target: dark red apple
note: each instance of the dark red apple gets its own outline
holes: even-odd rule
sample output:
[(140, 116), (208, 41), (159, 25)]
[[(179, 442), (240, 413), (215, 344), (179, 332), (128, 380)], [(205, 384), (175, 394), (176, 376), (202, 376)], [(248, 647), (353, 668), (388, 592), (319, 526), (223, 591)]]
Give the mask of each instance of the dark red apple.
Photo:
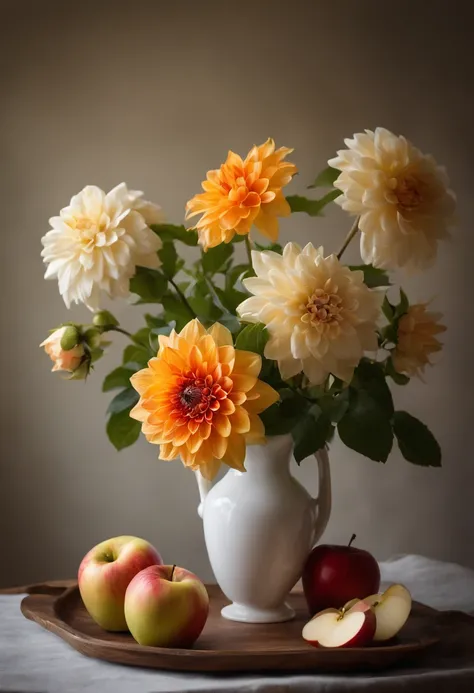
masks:
[(378, 564), (374, 557), (367, 551), (351, 546), (356, 535), (353, 535), (348, 546), (330, 545), (319, 545), (312, 550), (307, 560), (302, 574), (303, 588), (308, 607), (311, 615), (328, 608), (340, 608), (349, 601), (355, 598), (363, 599), (367, 595), (377, 593), (380, 585), (380, 572)]

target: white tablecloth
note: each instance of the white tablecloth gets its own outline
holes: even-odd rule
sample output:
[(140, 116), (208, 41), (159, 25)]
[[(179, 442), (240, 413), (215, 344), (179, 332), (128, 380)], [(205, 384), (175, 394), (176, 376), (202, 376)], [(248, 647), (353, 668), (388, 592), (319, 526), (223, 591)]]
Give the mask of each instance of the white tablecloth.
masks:
[[(0, 691), (14, 693), (185, 693), (191, 692), (288, 693), (343, 693), (365, 691), (376, 693), (396, 692), (405, 693), (474, 693), (474, 620), (453, 612), (442, 614), (439, 625), (445, 643), (423, 668), (406, 668), (373, 675), (362, 674), (340, 675), (296, 674), (254, 675), (200, 675), (171, 673), (131, 668), (94, 660), (81, 655), (57, 637), (22, 616), (19, 609), (22, 596), (0, 596)], [(380, 565), (384, 582), (403, 582), (410, 590), (414, 599), (441, 610), (459, 610), (474, 614), (474, 572), (458, 565), (443, 563), (418, 556), (400, 556)]]

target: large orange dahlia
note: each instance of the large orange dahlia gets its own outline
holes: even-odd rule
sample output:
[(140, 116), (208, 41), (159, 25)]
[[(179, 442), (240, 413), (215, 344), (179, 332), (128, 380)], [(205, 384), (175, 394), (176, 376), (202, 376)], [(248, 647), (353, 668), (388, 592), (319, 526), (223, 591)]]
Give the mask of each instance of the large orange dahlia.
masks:
[(294, 150), (283, 147), (275, 150), (275, 142), (269, 138), (264, 144), (252, 148), (245, 160), (230, 150), (226, 162), (217, 170), (212, 170), (207, 173), (207, 179), (201, 184), (204, 192), (193, 197), (186, 205), (186, 219), (202, 214), (201, 218), (193, 228), (198, 231), (200, 244), (206, 249), (231, 241), (235, 234), (248, 235), (253, 224), (272, 241), (278, 240), (278, 217), (290, 216), (291, 209), (282, 192), (282, 188), (289, 183), (297, 171), (296, 166), (284, 161), (285, 157)]
[(194, 470), (199, 470), (205, 478), (212, 479), (222, 463), (245, 472), (244, 463), (246, 443), (265, 443), (264, 426), (258, 414), (279, 399), (278, 393), (258, 378), (261, 368), (261, 357), (255, 353), (234, 349), (231, 332), (217, 322), (207, 331), (197, 319), (188, 323), (178, 335), (174, 330), (169, 337), (160, 336), (160, 346), (157, 357), (151, 359), (147, 367), (132, 376), (131, 381), (141, 398), (129, 415), (142, 423), (142, 431), (149, 442), (160, 445), (159, 457), (163, 460), (171, 460), (180, 457), (184, 465)]

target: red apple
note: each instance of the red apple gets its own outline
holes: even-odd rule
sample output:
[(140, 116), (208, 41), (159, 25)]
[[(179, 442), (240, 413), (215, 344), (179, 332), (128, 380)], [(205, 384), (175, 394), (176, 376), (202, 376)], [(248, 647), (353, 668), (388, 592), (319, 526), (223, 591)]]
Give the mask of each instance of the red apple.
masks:
[(366, 551), (350, 546), (355, 538), (354, 534), (348, 546), (328, 545), (319, 545), (312, 550), (307, 560), (302, 574), (303, 588), (309, 610), (312, 615), (326, 608), (339, 608), (351, 599), (356, 598), (362, 599), (366, 595), (378, 592), (380, 584), (380, 572), (378, 564), (374, 557)]
[(113, 631), (127, 631), (127, 626), (124, 613), (124, 602), (126, 590), (132, 578), (145, 568), (162, 563), (161, 557), (157, 550), (145, 540), (131, 536), (120, 536), (102, 542), (89, 551), (80, 564), (78, 575), (78, 585), (83, 602), (90, 615), (96, 623), (106, 630)]
[(125, 616), (130, 632), (137, 642), (142, 645), (166, 647), (190, 647), (199, 636), (207, 620), (209, 608), (209, 599), (205, 586), (196, 575), (182, 568), (166, 565), (148, 567), (134, 577), (127, 589), (125, 597)]
[(303, 628), (302, 635), (305, 640), (315, 647), (337, 648), (362, 647), (372, 640), (376, 630), (376, 617), (372, 608), (363, 602), (358, 602), (352, 609), (346, 610), (327, 609), (315, 615)]

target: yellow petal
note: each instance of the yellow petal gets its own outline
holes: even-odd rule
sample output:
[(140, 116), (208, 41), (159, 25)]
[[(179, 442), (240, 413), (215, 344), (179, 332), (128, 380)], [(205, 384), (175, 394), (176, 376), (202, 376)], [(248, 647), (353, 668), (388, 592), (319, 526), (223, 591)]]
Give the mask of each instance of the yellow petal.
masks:
[(244, 463), (246, 450), (246, 445), (244, 437), (241, 435), (233, 432), (229, 437), (227, 449), (226, 453), (223, 458), (223, 462), (229, 466), (240, 471), (245, 471)]
[(248, 412), (244, 408), (239, 406), (236, 409), (234, 413), (229, 417), (232, 428), (236, 433), (247, 433), (250, 428), (250, 420)]
[(248, 444), (266, 444), (265, 432), (265, 428), (263, 423), (259, 416), (254, 413), (249, 414), (250, 423), (250, 427), (249, 431), (245, 434), (245, 438)]
[(253, 352), (236, 349), (235, 352), (235, 362), (233, 372), (235, 374), (249, 375), (257, 377), (260, 372), (262, 364), (261, 356)]
[(250, 375), (240, 375), (232, 374), (233, 388), (233, 392), (243, 392), (245, 393), (251, 390), (255, 385), (257, 381), (257, 377)]
[(167, 443), (160, 445), (159, 459), (166, 461), (174, 459), (178, 456), (178, 449), (170, 443)]
[(231, 332), (227, 328), (220, 324), (221, 323), (215, 322), (208, 331), (208, 334), (212, 336), (214, 340), (219, 347), (228, 346), (233, 346), (233, 338)]
[(154, 375), (153, 371), (149, 368), (145, 368), (135, 373), (131, 376), (130, 381), (135, 390), (141, 394), (145, 390), (154, 382)]
[(212, 425), (220, 436), (227, 437), (231, 434), (231, 425), (228, 417), (222, 414), (218, 413), (213, 416)]
[(258, 379), (255, 385), (250, 392), (246, 393), (248, 398), (244, 405), (248, 412), (258, 414), (279, 400), (279, 393), (266, 383)]
[(199, 470), (203, 477), (211, 482), (217, 474), (220, 468), (221, 464), (220, 460), (216, 459), (217, 458), (212, 458), (212, 459), (203, 464), (199, 465)]
[(196, 453), (202, 445), (203, 440), (198, 430), (195, 434), (190, 435), (186, 442), (188, 450), (192, 453)]
[(219, 362), (226, 365), (230, 367), (230, 370), (226, 373), (227, 375), (231, 372), (234, 367), (235, 359), (235, 350), (233, 346), (228, 345), (218, 346), (218, 354)]
[(190, 344), (196, 344), (200, 338), (207, 332), (204, 327), (197, 318), (187, 323), (187, 325), (183, 328), (179, 334), (179, 336), (185, 340)]
[(141, 402), (138, 402), (132, 409), (130, 412), (130, 417), (141, 422), (145, 421), (147, 419), (148, 415), (149, 412), (142, 407)]
[(214, 457), (220, 460), (226, 452), (228, 445), (228, 438), (220, 436), (215, 430), (210, 438), (211, 447)]

